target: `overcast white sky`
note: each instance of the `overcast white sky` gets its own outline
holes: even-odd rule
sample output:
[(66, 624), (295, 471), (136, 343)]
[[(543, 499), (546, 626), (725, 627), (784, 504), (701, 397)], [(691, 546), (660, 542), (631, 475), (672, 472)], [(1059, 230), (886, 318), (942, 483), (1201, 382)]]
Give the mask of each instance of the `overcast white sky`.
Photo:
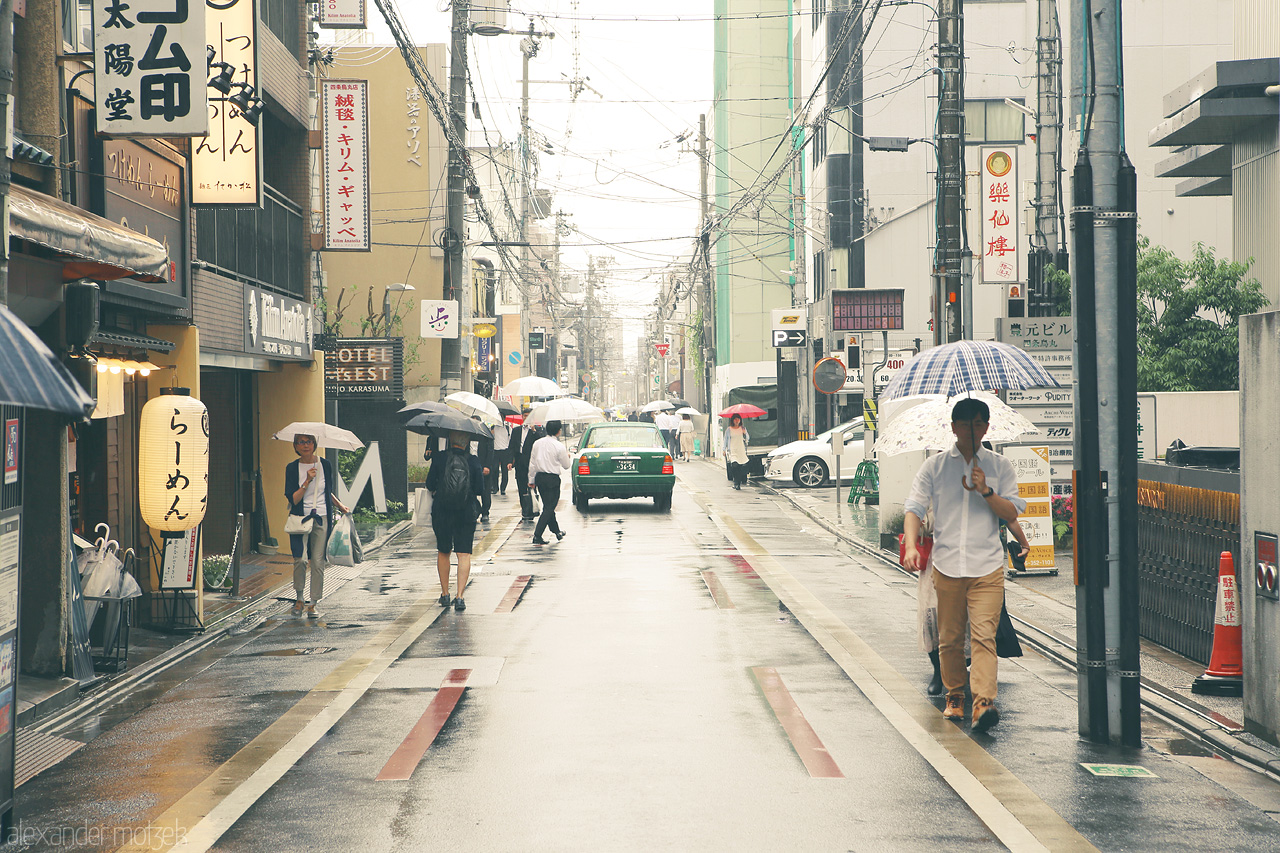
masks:
[[(709, 111), (712, 91), (712, 0), (651, 0), (635, 5), (609, 0), (514, 0), (507, 28), (526, 30), (531, 18), (537, 31), (554, 33), (530, 64), (530, 80), (554, 81), (583, 76), (589, 86), (574, 103), (568, 84), (535, 82), (530, 89), (530, 123), (535, 142), (543, 138), (556, 154), (540, 154), (540, 185), (555, 190), (555, 208), (567, 212), (576, 233), (561, 239), (566, 271), (585, 270), (588, 255), (611, 256), (617, 261), (610, 294), (624, 317), (636, 319), (647, 315), (657, 294), (657, 272), (673, 262), (690, 260), (698, 221), (699, 174), (697, 157), (688, 150), (696, 144), (699, 114)], [(472, 144), (482, 144), (485, 128), (492, 143), (518, 137), (521, 59), (518, 36), (470, 37), (469, 62), (482, 113), (480, 122), (468, 114)], [(416, 43), (448, 43), (450, 13), (446, 0), (391, 0)], [(369, 0), (370, 30), (376, 43), (392, 43), (389, 32), (376, 5)], [(341, 42), (348, 34), (329, 31)], [(688, 135), (682, 146), (675, 138)]]

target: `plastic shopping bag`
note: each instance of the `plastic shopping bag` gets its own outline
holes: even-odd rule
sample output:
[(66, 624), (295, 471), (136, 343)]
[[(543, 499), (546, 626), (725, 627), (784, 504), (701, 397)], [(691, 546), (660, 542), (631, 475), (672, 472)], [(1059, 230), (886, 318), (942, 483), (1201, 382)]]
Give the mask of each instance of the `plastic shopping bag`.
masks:
[(342, 514), (337, 516), (333, 524), (333, 528), (329, 537), (327, 549), (327, 559), (330, 564), (344, 566), (352, 566), (356, 565), (351, 544), (354, 537), (354, 526), (349, 515)]
[(937, 597), (934, 579), (935, 569), (929, 564), (920, 574), (918, 584), (917, 607), (918, 624), (921, 650), (927, 653), (937, 651), (939, 647), (939, 638), (937, 616)]

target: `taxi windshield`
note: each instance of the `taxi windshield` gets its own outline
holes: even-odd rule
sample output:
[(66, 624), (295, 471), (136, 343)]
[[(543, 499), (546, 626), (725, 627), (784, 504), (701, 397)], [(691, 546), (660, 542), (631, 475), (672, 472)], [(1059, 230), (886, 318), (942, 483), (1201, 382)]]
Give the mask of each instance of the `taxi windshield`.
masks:
[(656, 429), (644, 427), (619, 427), (594, 427), (586, 437), (583, 445), (583, 449), (626, 448), (665, 448), (661, 435)]

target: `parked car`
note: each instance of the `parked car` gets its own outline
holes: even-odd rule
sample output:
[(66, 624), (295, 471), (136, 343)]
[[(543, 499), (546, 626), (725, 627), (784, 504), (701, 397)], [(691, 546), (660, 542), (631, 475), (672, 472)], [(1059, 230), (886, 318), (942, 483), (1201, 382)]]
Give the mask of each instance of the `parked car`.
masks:
[(810, 488), (819, 487), (828, 482), (835, 474), (835, 456), (832, 450), (832, 434), (838, 430), (844, 430), (845, 441), (841, 458), (841, 477), (852, 478), (858, 465), (864, 458), (864, 434), (862, 418), (856, 418), (811, 439), (791, 442), (771, 451), (767, 456), (766, 477), (772, 480), (791, 480), (799, 486)]
[(670, 510), (675, 477), (673, 461), (660, 431), (651, 423), (636, 422), (594, 423), (587, 427), (571, 463), (572, 498), (575, 506), (585, 512), (592, 498), (613, 498), (652, 497), (658, 510)]

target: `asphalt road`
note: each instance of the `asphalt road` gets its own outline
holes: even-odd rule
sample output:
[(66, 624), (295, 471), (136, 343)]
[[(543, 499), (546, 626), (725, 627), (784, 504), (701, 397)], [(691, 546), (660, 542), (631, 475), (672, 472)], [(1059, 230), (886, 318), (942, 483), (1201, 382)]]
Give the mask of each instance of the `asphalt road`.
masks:
[[(561, 501), (562, 543), (532, 546), (530, 525), (517, 524), (514, 494), (496, 500), (461, 614), (438, 607), (431, 531), (393, 545), (323, 603), (324, 619), (310, 622), (281, 615), (222, 641), (167, 673), (163, 688), (145, 692), (62, 735), (90, 742), (18, 791), (18, 841), (5, 849), (105, 849), (264, 850), (787, 850), (1280, 850), (1280, 793), (1260, 776), (1225, 787), (1212, 758), (1155, 746), (1131, 751), (1092, 746), (1075, 737), (1074, 677), (1034, 654), (1001, 664), (1003, 722), (988, 736), (944, 721), (923, 689), (930, 666), (915, 644), (914, 583), (840, 551), (777, 497), (729, 488), (722, 471), (707, 463), (682, 464), (672, 512), (659, 512), (650, 501), (594, 501), (585, 515)], [(1151, 778), (1092, 776), (1081, 762), (1142, 767)]]

